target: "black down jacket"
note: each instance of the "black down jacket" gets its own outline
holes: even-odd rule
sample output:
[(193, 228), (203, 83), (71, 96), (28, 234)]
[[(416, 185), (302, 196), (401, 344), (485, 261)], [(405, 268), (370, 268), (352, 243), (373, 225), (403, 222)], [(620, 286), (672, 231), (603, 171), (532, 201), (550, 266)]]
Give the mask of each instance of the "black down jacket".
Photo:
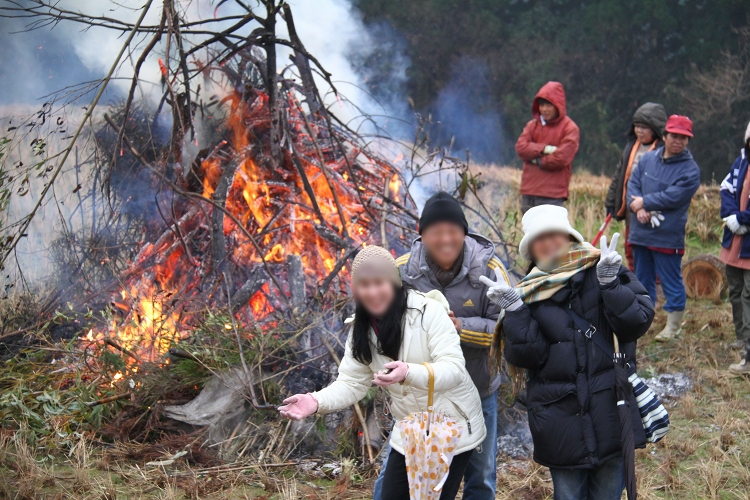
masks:
[[(654, 315), (653, 305), (644, 287), (627, 268), (621, 267), (617, 279), (602, 287), (596, 276), (596, 268), (592, 267), (573, 276), (564, 288), (549, 299), (523, 306), (514, 311), (507, 311), (503, 324), (505, 339), (505, 357), (510, 364), (528, 369), (527, 400), (529, 422), (534, 444), (534, 459), (540, 464), (555, 468), (593, 468), (621, 453), (620, 428), (614, 389), (615, 383), (613, 361), (594, 342), (578, 331), (566, 308), (570, 307), (595, 327), (597, 336), (614, 331), (620, 340), (622, 351), (628, 354), (630, 361), (635, 359), (635, 342), (650, 328)], [(645, 438), (634, 396), (630, 401), (637, 447), (644, 447)]]

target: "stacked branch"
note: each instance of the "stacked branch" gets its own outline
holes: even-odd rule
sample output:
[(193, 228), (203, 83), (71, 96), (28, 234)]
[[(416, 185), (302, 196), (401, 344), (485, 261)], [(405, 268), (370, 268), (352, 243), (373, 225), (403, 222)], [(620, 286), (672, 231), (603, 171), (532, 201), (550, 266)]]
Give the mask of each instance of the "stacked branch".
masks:
[[(113, 160), (118, 157), (119, 144), (155, 176), (171, 197), (157, 197), (154, 209), (168, 225), (159, 237), (144, 244), (129, 268), (124, 271), (112, 302), (117, 313), (108, 333), (151, 359), (163, 354), (171, 343), (187, 334), (193, 320), (208, 308), (228, 307), (242, 324), (277, 320), (272, 313), (328, 304), (338, 295), (347, 294), (346, 282), (347, 264), (364, 244), (381, 244), (398, 252), (405, 250), (414, 234), (416, 209), (398, 170), (370, 148), (363, 137), (341, 125), (324, 104), (313, 76), (311, 60), (298, 38), (289, 6), (282, 10), (295, 49), (290, 66), (277, 72), (274, 36), (257, 46), (246, 41), (227, 57), (225, 51), (208, 51), (208, 62), (199, 65), (202, 74), (227, 92), (222, 98), (214, 97), (207, 104), (197, 94), (185, 113), (174, 111), (171, 145), (163, 160), (147, 160), (119, 123), (105, 114), (106, 123), (117, 135)], [(183, 158), (186, 135), (198, 125), (216, 138), (187, 163)], [(172, 110), (180, 95), (169, 90), (182, 75), (182, 64), (164, 79)], [(118, 116), (127, 124), (132, 92)], [(267, 18), (262, 25), (269, 30), (276, 29)]]

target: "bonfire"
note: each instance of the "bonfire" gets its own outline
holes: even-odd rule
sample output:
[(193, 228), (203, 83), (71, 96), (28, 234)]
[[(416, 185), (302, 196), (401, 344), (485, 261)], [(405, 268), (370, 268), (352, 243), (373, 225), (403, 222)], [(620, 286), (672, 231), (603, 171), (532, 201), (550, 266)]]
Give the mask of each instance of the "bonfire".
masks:
[[(218, 143), (202, 150), (191, 164), (199, 166), (173, 180), (166, 179), (171, 189), (190, 200), (157, 240), (145, 244), (121, 279), (122, 287), (111, 300), (118, 313), (107, 332), (98, 332), (96, 338), (108, 338), (144, 359), (155, 361), (188, 334), (196, 315), (208, 308), (230, 308), (239, 323), (273, 324), (275, 311), (311, 305), (323, 306), (337, 295), (347, 295), (347, 263), (360, 247), (377, 243), (391, 249), (395, 255), (408, 247), (415, 225), (413, 200), (403, 188), (402, 176), (396, 167), (361, 145), (361, 139), (343, 128), (333, 125), (320, 106), (318, 113), (307, 113), (299, 100), (300, 88), (292, 81), (282, 82), (280, 96), (282, 149), (273, 153), (271, 115), (268, 94), (244, 81), (231, 82), (236, 89), (217, 103), (215, 113), (222, 119), (210, 121), (224, 138)], [(173, 168), (148, 165), (158, 175)], [(237, 64), (249, 64), (240, 53)]]
[[(87, 254), (69, 259), (96, 271), (112, 261), (111, 273), (93, 281), (79, 277), (56, 298), (70, 304), (71, 313), (59, 313), (41, 329), (75, 337), (43, 370), (63, 393), (65, 425), (76, 431), (86, 419), (96, 422), (94, 432), (104, 439), (146, 441), (184, 429), (173, 419), (204, 429), (221, 456), (246, 457), (258, 450), (257, 461), (331, 449), (340, 438), (361, 449), (360, 456), (372, 458), (390, 422), (373, 423), (374, 415), (388, 415), (382, 394), (375, 394), (375, 402), (327, 417), (325, 437), (307, 438), (314, 425), (292, 429), (267, 412), (262, 427), (253, 422), (257, 410), (273, 410), (287, 393), (320, 389), (333, 379), (345, 338), (344, 319), (351, 314), (349, 266), (358, 251), (368, 245), (381, 245), (397, 256), (407, 251), (416, 235), (417, 207), (409, 190), (429, 176), (437, 178), (436, 187), (452, 190), (459, 198), (475, 197), (466, 207), (502, 242), (500, 226), (476, 195), (481, 183), (464, 162), (443, 149), (429, 147), (425, 117), (419, 117), (411, 147), (386, 138), (373, 119), (364, 116), (356, 131), (330, 110), (348, 107), (328, 74), (298, 38), (288, 4), (266, 0), (266, 18), (251, 10), (245, 17), (227, 16), (232, 28), (199, 41), (188, 50), (185, 39), (197, 25), (179, 18), (180, 30), (167, 21), (174, 13), (166, 1), (160, 26), (131, 27), (151, 39), (136, 62), (130, 93), (120, 105), (110, 107), (97, 122), (98, 171), (106, 172), (104, 185), (87, 188), (93, 193), (121, 187), (125, 194), (112, 193), (116, 209), (94, 214), (106, 221), (100, 228), (123, 226), (137, 250), (106, 250), (125, 247), (118, 233), (75, 236)], [(136, 99), (139, 72), (163, 36), (175, 42), (179, 52), (159, 59), (162, 97), (155, 108)], [(1, 241), (2, 262), (9, 256), (33, 218), (35, 211), (18, 223), (18, 233)], [(234, 406), (218, 408), (211, 417), (192, 418), (185, 404), (212, 404), (220, 399)], [(279, 70), (276, 51), (278, 43), (291, 49), (291, 64)], [(30, 15), (67, 18), (67, 11), (30, 9)], [(58, 164), (50, 166), (51, 187), (74, 144), (74, 139)], [(288, 40), (278, 38), (275, 25), (279, 17), (287, 24)], [(263, 26), (249, 37), (237, 33), (252, 21)], [(159, 142), (157, 123), (169, 123), (169, 139)], [(322, 80), (331, 89), (325, 100), (317, 86)], [(96, 101), (87, 110), (83, 122), (91, 118)], [(45, 422), (47, 433), (59, 430)], [(139, 212), (129, 220), (122, 214)]]

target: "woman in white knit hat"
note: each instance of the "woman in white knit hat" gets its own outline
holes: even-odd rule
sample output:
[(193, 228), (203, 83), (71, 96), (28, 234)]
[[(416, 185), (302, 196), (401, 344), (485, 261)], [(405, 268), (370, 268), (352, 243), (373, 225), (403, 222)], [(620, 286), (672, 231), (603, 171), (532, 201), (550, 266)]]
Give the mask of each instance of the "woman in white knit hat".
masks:
[[(528, 370), (526, 403), (536, 462), (551, 468), (555, 500), (620, 500), (624, 486), (624, 467), (612, 351), (606, 353), (600, 340), (612, 346), (612, 332), (618, 336), (621, 350), (635, 364), (635, 341), (647, 331), (654, 317), (653, 305), (645, 289), (630, 270), (621, 265), (622, 257), (615, 251), (619, 235), (615, 234), (609, 247), (603, 237), (600, 251), (589, 244), (569, 223), (567, 209), (558, 206), (542, 205), (528, 210), (522, 220), (524, 235), (519, 247), (520, 255), (531, 262), (530, 273), (512, 289), (498, 276), (497, 283), (485, 278), (489, 298), (506, 310), (503, 325), (505, 358), (511, 365)], [(643, 447), (647, 441), (634, 396), (629, 402), (636, 446)]]
[[(448, 314), (449, 306), (444, 296), (436, 291), (425, 294), (403, 287), (395, 260), (387, 250), (377, 246), (370, 246), (359, 252), (352, 265), (352, 290), (356, 304), (355, 315), (346, 322), (352, 325), (337, 378), (328, 388), (311, 394), (297, 394), (285, 400), (279, 411), (283, 417), (300, 420), (316, 413), (322, 414), (344, 409), (364, 398), (372, 384), (387, 388), (390, 394), (392, 415), (399, 421), (411, 414), (427, 410), (428, 370), (422, 363), (430, 363), (434, 372), (434, 409), (454, 418), (464, 430), (458, 442), (447, 479), (443, 486), (440, 499), (453, 499), (458, 492), (465, 468), (473, 451), (482, 441), (486, 433), (479, 394), (467, 371), (456, 329)], [(409, 500), (409, 487), (405, 461), (404, 440), (397, 424), (391, 434), (391, 454), (388, 458), (384, 481), (383, 498)]]
[(747, 174), (750, 154), (750, 123), (744, 135), (744, 146), (721, 185), (721, 216), (726, 223), (724, 230), (720, 259), (726, 264), (726, 271), (729, 287), (729, 299), (732, 306), (733, 320), (737, 340), (731, 347), (745, 350), (740, 362), (729, 366), (729, 371), (739, 374), (750, 374), (750, 236), (746, 236), (750, 229), (750, 178)]

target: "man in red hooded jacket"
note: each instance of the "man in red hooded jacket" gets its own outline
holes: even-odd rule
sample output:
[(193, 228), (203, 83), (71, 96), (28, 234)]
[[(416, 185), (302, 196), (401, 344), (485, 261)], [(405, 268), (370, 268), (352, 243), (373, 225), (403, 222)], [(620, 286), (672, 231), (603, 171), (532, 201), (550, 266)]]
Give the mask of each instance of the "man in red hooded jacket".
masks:
[(522, 213), (537, 205), (549, 204), (561, 206), (568, 196), (568, 187), (572, 172), (572, 163), (579, 147), (579, 128), (566, 113), (566, 101), (564, 89), (561, 83), (550, 81), (541, 88), (535, 97), (532, 108), (533, 118), (525, 127), (516, 144), (516, 151), (520, 159), (524, 161), (520, 192), (522, 196)]

